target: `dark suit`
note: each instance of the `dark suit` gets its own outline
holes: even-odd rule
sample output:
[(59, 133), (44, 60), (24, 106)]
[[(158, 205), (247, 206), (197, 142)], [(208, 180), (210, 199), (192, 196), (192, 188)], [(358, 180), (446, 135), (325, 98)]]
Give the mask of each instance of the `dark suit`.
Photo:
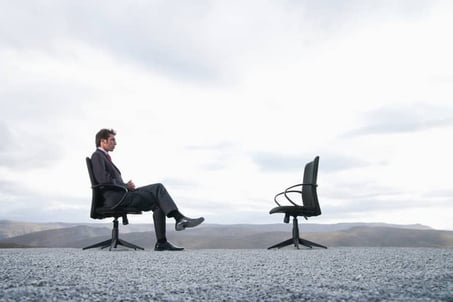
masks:
[[(111, 207), (131, 207), (143, 211), (153, 211), (154, 225), (157, 239), (165, 238), (166, 217), (169, 213), (178, 209), (168, 192), (162, 184), (158, 183), (142, 187), (126, 192), (122, 191), (108, 190), (103, 193), (104, 201), (104, 206)], [(112, 184), (124, 188), (128, 188), (122, 179), (120, 170), (108, 159), (106, 153), (101, 150), (97, 149), (92, 155), (91, 159), (95, 178), (99, 184)]]

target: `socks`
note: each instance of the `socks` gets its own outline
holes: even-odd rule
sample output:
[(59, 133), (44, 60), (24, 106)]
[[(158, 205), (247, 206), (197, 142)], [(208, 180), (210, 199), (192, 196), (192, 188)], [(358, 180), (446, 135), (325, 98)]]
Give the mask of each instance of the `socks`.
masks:
[(180, 219), (184, 218), (184, 214), (183, 216), (178, 210), (173, 210), (175, 211), (171, 211), (167, 216), (169, 217), (173, 217), (177, 221), (182, 220)]
[(166, 243), (167, 241), (166, 237), (162, 238), (161, 238), (156, 241), (161, 244), (163, 243)]

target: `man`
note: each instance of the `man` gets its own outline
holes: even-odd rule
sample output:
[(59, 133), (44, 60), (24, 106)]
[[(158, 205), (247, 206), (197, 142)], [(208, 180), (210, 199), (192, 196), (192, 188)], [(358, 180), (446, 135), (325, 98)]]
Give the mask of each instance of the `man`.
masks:
[(180, 213), (175, 203), (163, 185), (159, 183), (137, 188), (131, 180), (126, 183), (122, 180), (120, 171), (112, 162), (109, 153), (115, 149), (116, 143), (115, 137), (116, 133), (113, 129), (101, 129), (96, 135), (95, 139), (97, 150), (93, 153), (91, 158), (95, 179), (100, 184), (112, 184), (127, 189), (126, 193), (124, 191), (107, 190), (103, 192), (104, 202), (104, 206), (115, 208), (130, 207), (143, 211), (153, 211), (154, 226), (157, 240), (155, 247), (155, 251), (179, 251), (184, 249), (167, 241), (166, 234), (166, 217), (171, 217), (175, 219), (175, 227), (176, 231), (180, 231), (186, 228), (194, 227), (200, 224), (204, 221), (203, 217), (194, 219), (186, 217)]

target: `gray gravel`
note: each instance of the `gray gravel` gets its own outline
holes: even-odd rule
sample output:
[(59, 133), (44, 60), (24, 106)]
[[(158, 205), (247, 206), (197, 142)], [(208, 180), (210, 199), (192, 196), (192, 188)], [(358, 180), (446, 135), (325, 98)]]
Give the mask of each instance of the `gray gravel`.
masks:
[(182, 252), (118, 251), (67, 249), (0, 249), (0, 301), (7, 301), (217, 301), (449, 301), (453, 301), (453, 249), (415, 248), (331, 248), (327, 250), (316, 249), (310, 250), (187, 250)]

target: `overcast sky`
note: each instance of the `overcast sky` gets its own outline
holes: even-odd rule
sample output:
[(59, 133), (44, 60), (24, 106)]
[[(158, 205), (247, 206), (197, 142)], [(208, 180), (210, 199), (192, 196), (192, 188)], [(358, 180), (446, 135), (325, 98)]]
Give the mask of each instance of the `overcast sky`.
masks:
[[(202, 1), (0, 1), (0, 219), (27, 221), (90, 222), (91, 189), (84, 159), (95, 151), (94, 136), (101, 127), (117, 130), (117, 148), (111, 155), (126, 181), (132, 179), (137, 186), (163, 182), (185, 215), (205, 217), (208, 223), (282, 223), (283, 214), (269, 215), (274, 195), (289, 186), (301, 182), (304, 165), (320, 155), (318, 191), (322, 215), (308, 219), (311, 223), (376, 222), (429, 225), (434, 228), (453, 230), (453, 146), (451, 142), (453, 123), (453, 1), (279, 1)], [(152, 214), (130, 217), (131, 222), (152, 222)]]

